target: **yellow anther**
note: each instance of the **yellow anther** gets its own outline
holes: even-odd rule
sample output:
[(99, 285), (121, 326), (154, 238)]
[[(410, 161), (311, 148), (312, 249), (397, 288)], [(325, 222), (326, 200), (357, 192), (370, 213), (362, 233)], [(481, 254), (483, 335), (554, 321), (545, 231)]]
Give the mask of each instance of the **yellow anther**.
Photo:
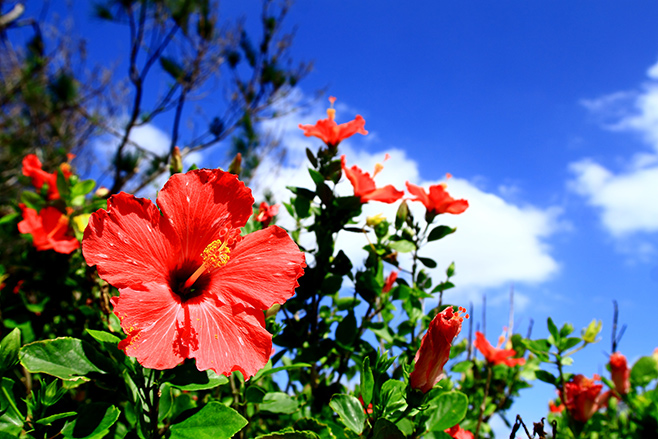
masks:
[(332, 96), (330, 97), (329, 98), (330, 104), (330, 108), (327, 109), (327, 114), (329, 119), (334, 120), (336, 111), (333, 107), (336, 99), (336, 98)]
[(206, 247), (202, 253), (203, 265), (209, 268), (213, 267), (217, 268), (222, 267), (227, 264), (230, 258), (230, 250), (227, 245), (226, 241), (222, 242), (221, 240), (215, 240)]

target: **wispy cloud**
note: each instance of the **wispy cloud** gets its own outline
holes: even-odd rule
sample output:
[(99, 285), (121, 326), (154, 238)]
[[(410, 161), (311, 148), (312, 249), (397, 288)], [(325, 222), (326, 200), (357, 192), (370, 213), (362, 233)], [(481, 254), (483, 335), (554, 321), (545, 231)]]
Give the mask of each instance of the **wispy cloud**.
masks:
[(658, 148), (658, 63), (647, 70), (648, 80), (635, 90), (615, 92), (583, 103), (595, 116), (604, 118), (603, 127), (612, 131), (633, 133), (639, 135), (650, 149), (624, 157), (623, 169), (616, 172), (590, 158), (586, 158), (568, 165), (575, 178), (568, 185), (575, 192), (583, 196), (589, 205), (596, 207), (600, 211), (601, 225), (615, 238), (628, 238), (631, 234), (644, 233), (652, 233), (658, 231)]

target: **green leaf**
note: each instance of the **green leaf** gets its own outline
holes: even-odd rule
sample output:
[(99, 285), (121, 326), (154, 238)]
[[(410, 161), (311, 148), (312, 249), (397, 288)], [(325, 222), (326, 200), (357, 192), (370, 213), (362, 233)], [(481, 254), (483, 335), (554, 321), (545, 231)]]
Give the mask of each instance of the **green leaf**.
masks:
[(0, 220), (0, 225), (8, 223), (20, 217), (20, 213), (18, 212), (12, 212), (1, 217)]
[(308, 170), (311, 177), (315, 184), (318, 185), (324, 182), (324, 177), (319, 172), (309, 168)]
[(556, 385), (557, 381), (555, 377), (550, 373), (546, 371), (542, 370), (536, 370), (535, 373), (536, 378), (542, 381), (552, 385)]
[(173, 387), (183, 390), (189, 391), (204, 390), (212, 389), (221, 385), (228, 383), (228, 378), (223, 375), (217, 375), (213, 370), (199, 371), (193, 361), (188, 360), (182, 364), (166, 372), (162, 380), (168, 383)]
[(19, 361), (18, 354), (20, 347), (20, 330), (15, 327), (0, 343), (0, 376), (17, 364)]
[(41, 196), (34, 192), (25, 191), (21, 193), (21, 202), (26, 205), (26, 207), (36, 210), (38, 212), (45, 206), (45, 202)]
[(466, 395), (460, 392), (453, 391), (440, 394), (440, 395), (431, 401), (430, 416), (426, 423), (427, 430), (432, 431), (443, 431), (459, 423), (465, 417), (468, 406), (468, 399)]
[(293, 413), (298, 410), (299, 405), (297, 401), (289, 395), (283, 392), (270, 392), (265, 395), (262, 402), (259, 406), (260, 410), (272, 413), (277, 413), (288, 414)]
[(251, 382), (254, 383), (265, 376), (273, 374), (284, 370), (288, 370), (307, 367), (311, 367), (311, 364), (307, 363), (297, 363), (289, 365), (272, 368), (270, 362), (263, 368), (259, 371), (251, 378)]
[(263, 402), (265, 396), (267, 392), (263, 388), (256, 386), (252, 385), (247, 388), (245, 395), (247, 402), (251, 403), (255, 403), (259, 404), (259, 403)]
[(56, 185), (59, 193), (62, 198), (67, 198), (70, 192), (69, 187), (69, 183), (65, 176), (64, 175), (61, 170), (58, 170), (57, 173)]
[(76, 419), (66, 423), (61, 432), (64, 438), (89, 439), (100, 439), (109, 433), (109, 429), (118, 419), (120, 415), (120, 410), (112, 405), (101, 403), (90, 403), (82, 406)]
[(311, 418), (301, 418), (296, 421), (293, 425), (294, 430), (300, 431), (313, 432), (317, 434), (321, 439), (336, 439), (328, 425), (320, 422), (318, 420)]
[(380, 418), (375, 424), (373, 430), (373, 439), (404, 439), (405, 436), (396, 425), (386, 419)]
[(36, 424), (45, 425), (49, 425), (58, 420), (63, 419), (77, 415), (77, 412), (64, 412), (66, 413), (61, 413), (50, 416), (40, 419), (36, 421)]
[(174, 59), (170, 57), (162, 56), (159, 59), (161, 67), (174, 79), (179, 82), (184, 78), (185, 72), (182, 66)]
[(433, 259), (429, 258), (422, 257), (418, 257), (418, 260), (424, 265), (429, 268), (436, 268), (437, 264)]
[(40, 372), (55, 376), (64, 380), (74, 380), (92, 373), (105, 373), (105, 370), (111, 370), (107, 359), (100, 354), (95, 348), (85, 341), (68, 337), (63, 337), (50, 340), (37, 341), (24, 346), (20, 349), (19, 356), (21, 364), (29, 371), (33, 373)]
[(649, 384), (653, 380), (658, 378), (658, 362), (652, 357), (646, 356), (641, 358), (632, 366), (630, 377), (631, 384), (634, 388), (638, 386), (643, 387)]
[(373, 393), (374, 387), (374, 379), (372, 370), (370, 364), (370, 359), (367, 355), (363, 360), (362, 365), (362, 369), (360, 379), (360, 384), (361, 398), (363, 399), (363, 403), (366, 408), (372, 400)]
[(353, 312), (349, 312), (338, 325), (335, 332), (335, 338), (338, 343), (344, 347), (349, 348), (354, 341), (357, 335), (357, 324), (355, 316)]
[(556, 345), (559, 345), (560, 341), (560, 335), (557, 327), (554, 323), (552, 319), (548, 316), (547, 323), (548, 329), (554, 340)]
[(211, 401), (198, 412), (192, 416), (181, 422), (170, 427), (171, 434), (170, 439), (229, 439), (248, 424), (247, 420), (244, 418), (235, 410), (215, 401)]
[(574, 347), (579, 344), (582, 340), (580, 338), (576, 337), (568, 337), (570, 338), (562, 339), (559, 346), (559, 347), (562, 352), (563, 352)]
[(309, 216), (310, 208), (310, 200), (307, 198), (298, 195), (294, 200), (293, 204), (297, 215), (300, 218), (306, 218)]
[(13, 389), (14, 385), (14, 381), (3, 376), (1, 383), (0, 390), (0, 439), (18, 438), (23, 428), (25, 417), (18, 409), (15, 402)]
[(288, 427), (278, 432), (257, 436), (256, 439), (322, 439), (317, 434), (311, 431), (298, 431)]
[(79, 181), (71, 188), (71, 192), (73, 196), (78, 196), (82, 195), (83, 196), (89, 193), (93, 190), (96, 185), (96, 181), (90, 179), (88, 180), (83, 180)]
[(333, 395), (329, 404), (332, 409), (339, 415), (342, 422), (351, 430), (360, 435), (364, 430), (366, 418), (362, 405), (358, 399), (350, 395), (343, 394)]
[(428, 242), (429, 242), (441, 239), (446, 236), (455, 232), (457, 228), (451, 228), (445, 225), (441, 225), (434, 228), (429, 234), (428, 239), (427, 237)]
[(402, 239), (401, 239), (397, 241), (393, 241), (389, 242), (389, 247), (401, 253), (407, 253), (413, 251), (416, 247), (414, 243), (410, 241)]
[(562, 338), (567, 337), (572, 333), (574, 329), (572, 325), (568, 323), (565, 323), (560, 330), (560, 335)]

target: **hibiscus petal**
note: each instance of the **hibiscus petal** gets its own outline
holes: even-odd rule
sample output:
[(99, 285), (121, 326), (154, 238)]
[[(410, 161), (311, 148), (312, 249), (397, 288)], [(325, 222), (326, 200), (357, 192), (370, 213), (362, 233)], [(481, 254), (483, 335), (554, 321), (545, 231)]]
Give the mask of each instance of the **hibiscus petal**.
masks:
[(157, 201), (163, 213), (171, 222), (183, 245), (181, 260), (196, 260), (209, 243), (219, 238), (221, 229), (227, 227), (233, 229), (243, 227), (253, 213), (253, 198), (250, 190), (234, 175), (215, 169), (201, 169), (182, 174), (174, 174), (159, 193)]
[(266, 310), (275, 303), (283, 303), (293, 295), (295, 289), (298, 285), (297, 280), (304, 272), (305, 263), (304, 255), (284, 230), (277, 226), (270, 226), (265, 229), (248, 234), (237, 244), (230, 254), (230, 259), (227, 265), (213, 271), (208, 291), (216, 295), (221, 302), (233, 305), (240, 304), (247, 306), (252, 306), (260, 310)]
[(140, 290), (140, 285), (150, 282), (167, 284), (169, 268), (177, 256), (180, 247), (177, 237), (166, 219), (162, 217), (156, 206), (149, 200), (141, 199), (125, 193), (121, 193), (111, 197), (108, 201), (108, 210), (99, 210), (91, 215), (83, 240), (83, 254), (88, 264), (97, 266), (100, 277), (119, 289), (129, 287)]
[(265, 320), (262, 312), (257, 310), (226, 306), (216, 302), (209, 296), (205, 296), (202, 300), (188, 302), (191, 329), (190, 334), (190, 357), (196, 358), (196, 365), (199, 370), (213, 369), (216, 373), (227, 375), (236, 370), (241, 372), (245, 378), (251, 377), (266, 364), (270, 357), (272, 346), (271, 334), (265, 330)]
[(172, 293), (168, 286), (160, 283), (150, 283), (145, 285), (145, 289), (138, 291), (129, 288), (121, 289), (119, 299), (113, 301), (115, 305), (114, 312), (120, 318), (122, 327), (128, 336), (125, 340), (119, 343), (119, 348), (124, 350), (127, 356), (136, 357), (139, 363), (145, 367), (162, 370), (172, 368), (181, 363), (188, 355), (187, 343), (184, 337), (185, 332), (183, 308), (178, 297)]
[(377, 201), (385, 203), (393, 203), (398, 200), (404, 196), (404, 192), (397, 190), (393, 185), (388, 185), (381, 188), (378, 188), (366, 194), (361, 196), (361, 201), (364, 202), (373, 201)]
[(422, 187), (406, 182), (406, 186), (409, 193), (415, 197), (414, 200), (422, 202), (426, 209), (430, 209), (431, 205), (430, 204), (429, 196)]

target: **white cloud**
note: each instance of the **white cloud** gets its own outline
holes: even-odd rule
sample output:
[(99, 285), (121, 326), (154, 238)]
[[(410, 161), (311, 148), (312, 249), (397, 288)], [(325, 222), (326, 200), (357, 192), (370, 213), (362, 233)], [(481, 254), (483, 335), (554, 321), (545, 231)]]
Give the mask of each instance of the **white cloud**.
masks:
[(649, 152), (640, 152), (623, 159), (626, 163), (625, 168), (617, 173), (588, 158), (570, 164), (569, 168), (575, 177), (570, 183), (570, 188), (586, 198), (588, 204), (599, 209), (603, 227), (616, 238), (624, 237), (637, 232), (658, 232), (658, 63), (648, 70), (649, 81), (643, 84), (640, 91), (626, 91), (618, 92), (596, 99), (582, 102), (594, 115), (606, 117), (609, 121), (604, 124), (605, 128), (614, 131), (636, 133), (652, 148)]
[[(470, 208), (462, 215), (442, 215), (438, 223), (458, 228), (458, 232), (437, 242), (430, 243), (421, 252), (422, 256), (434, 258), (439, 266), (432, 273), (436, 283), (445, 278), (445, 269), (453, 260), (456, 264), (455, 282), (460, 299), (477, 298), (487, 289), (498, 288), (506, 298), (510, 283), (537, 283), (549, 279), (559, 268), (545, 241), (564, 225), (559, 220), (561, 212), (558, 208), (541, 208), (511, 203), (504, 196), (489, 192), (462, 178), (451, 178), (447, 188), (454, 197), (469, 200)], [(418, 164), (401, 149), (393, 148), (372, 153), (353, 145), (363, 143), (358, 135), (340, 144), (340, 151), (347, 156), (348, 166), (356, 165), (371, 173), (376, 163), (381, 162), (387, 152), (391, 157), (375, 180), (378, 186), (391, 184), (404, 191), (406, 181), (426, 187), (441, 182), (423, 180), (419, 173)], [(256, 198), (262, 197), (264, 190), (269, 190), (277, 197), (279, 202), (287, 200), (285, 186), (314, 187), (307, 170), (305, 154), (291, 154), (296, 158), (277, 170), (275, 163), (265, 159), (252, 182)], [(312, 123), (318, 118), (327, 117), (318, 108), (305, 115), (296, 114), (279, 122), (284, 144), (302, 152), (307, 146), (316, 151), (319, 140), (305, 138), (296, 125), (300, 123)], [(358, 264), (366, 258), (366, 252), (361, 248), (368, 243), (364, 236), (342, 231), (336, 243)], [(398, 206), (372, 202), (363, 206), (362, 225), (367, 216), (382, 213), (392, 221)], [(353, 194), (351, 184), (344, 178), (337, 187), (337, 192), (342, 195)], [(424, 218), (424, 208), (420, 202), (411, 202), (412, 211), (417, 219)], [(285, 209), (281, 209), (280, 223), (285, 226), (293, 226), (286, 219)], [(519, 296), (519, 307), (528, 301)], [(355, 114), (339, 111), (338, 121), (345, 114)]]

